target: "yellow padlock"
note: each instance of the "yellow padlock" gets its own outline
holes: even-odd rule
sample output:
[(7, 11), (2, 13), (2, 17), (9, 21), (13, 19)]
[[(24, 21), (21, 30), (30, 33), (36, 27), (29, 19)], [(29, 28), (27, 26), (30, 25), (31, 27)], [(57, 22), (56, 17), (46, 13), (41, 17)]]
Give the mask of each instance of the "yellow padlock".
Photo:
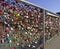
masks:
[(19, 12), (16, 16), (20, 16)]
[(4, 12), (4, 14), (7, 14), (7, 12)]

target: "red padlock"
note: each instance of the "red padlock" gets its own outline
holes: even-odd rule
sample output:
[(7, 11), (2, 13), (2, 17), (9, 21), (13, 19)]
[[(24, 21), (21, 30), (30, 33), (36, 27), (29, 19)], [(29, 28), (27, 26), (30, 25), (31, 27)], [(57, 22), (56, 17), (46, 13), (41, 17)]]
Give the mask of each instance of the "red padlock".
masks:
[(2, 8), (0, 6), (0, 15), (4, 13), (2, 13)]
[(11, 6), (11, 7), (8, 8), (10, 9), (15, 9), (16, 7), (15, 6)]
[(7, 6), (7, 3), (4, 3), (3, 1), (2, 6)]
[(0, 22), (2, 22), (4, 21), (0, 19)]
[(2, 15), (2, 11), (0, 11), (0, 15)]
[(9, 6), (10, 3), (8, 2), (4, 3), (2, 3), (2, 6)]
[(2, 28), (0, 25), (0, 30), (1, 32)]
[(7, 26), (5, 29), (5, 32), (8, 32), (9, 30), (9, 28)]
[(5, 37), (5, 35), (3, 34), (1, 34), (1, 37)]
[(15, 49), (15, 47), (10, 48), (13, 49)]
[(0, 11), (2, 11), (2, 8), (0, 6)]
[(0, 4), (1, 3), (4, 1), (0, 0)]

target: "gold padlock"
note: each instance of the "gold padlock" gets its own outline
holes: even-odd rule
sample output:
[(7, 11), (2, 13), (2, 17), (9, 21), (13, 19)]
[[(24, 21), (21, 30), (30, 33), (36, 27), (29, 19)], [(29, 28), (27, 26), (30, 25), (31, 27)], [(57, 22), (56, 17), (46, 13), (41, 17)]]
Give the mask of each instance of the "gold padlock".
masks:
[(20, 16), (19, 12), (16, 16)]

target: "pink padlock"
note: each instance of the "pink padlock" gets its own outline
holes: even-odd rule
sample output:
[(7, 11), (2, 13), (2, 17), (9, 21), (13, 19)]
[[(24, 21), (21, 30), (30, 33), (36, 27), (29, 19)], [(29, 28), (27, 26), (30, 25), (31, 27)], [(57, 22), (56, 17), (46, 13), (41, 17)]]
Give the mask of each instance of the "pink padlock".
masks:
[(7, 34), (8, 38), (10, 35), (11, 34)]
[(2, 39), (2, 43), (4, 43), (4, 39)]
[(9, 28), (7, 26), (5, 29), (5, 32), (8, 32), (9, 30)]

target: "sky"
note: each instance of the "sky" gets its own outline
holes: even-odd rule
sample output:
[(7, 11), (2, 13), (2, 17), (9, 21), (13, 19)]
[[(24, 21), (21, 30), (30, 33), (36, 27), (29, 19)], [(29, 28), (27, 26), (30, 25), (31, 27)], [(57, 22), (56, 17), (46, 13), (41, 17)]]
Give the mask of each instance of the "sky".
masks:
[(55, 12), (60, 12), (60, 0), (25, 0), (35, 4), (44, 8), (52, 12), (57, 13)]

